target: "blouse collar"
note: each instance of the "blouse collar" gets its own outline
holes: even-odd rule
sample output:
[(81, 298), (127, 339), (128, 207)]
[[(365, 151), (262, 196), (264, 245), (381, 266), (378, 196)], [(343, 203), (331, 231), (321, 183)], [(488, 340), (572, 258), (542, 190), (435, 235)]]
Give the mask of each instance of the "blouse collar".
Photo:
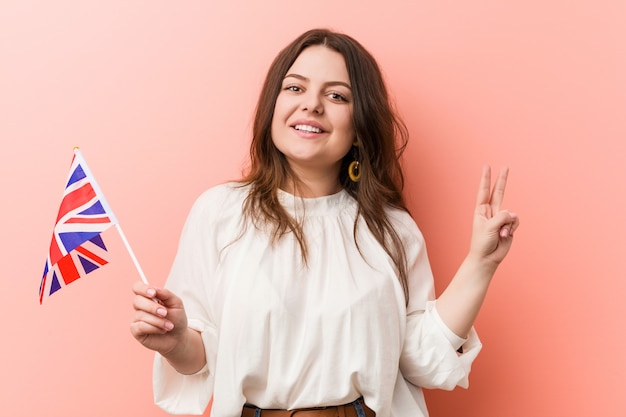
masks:
[(333, 194), (326, 196), (310, 198), (299, 197), (280, 189), (278, 191), (278, 197), (281, 204), (287, 211), (290, 214), (298, 217), (305, 214), (311, 216), (333, 215), (346, 208), (349, 203), (354, 200), (345, 189)]

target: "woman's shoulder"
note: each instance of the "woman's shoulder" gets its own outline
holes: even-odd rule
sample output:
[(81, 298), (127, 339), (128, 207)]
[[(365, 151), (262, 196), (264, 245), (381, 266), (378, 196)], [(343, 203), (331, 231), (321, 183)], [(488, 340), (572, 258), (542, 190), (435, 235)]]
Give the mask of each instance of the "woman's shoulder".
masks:
[(423, 236), (416, 222), (408, 210), (395, 207), (388, 207), (386, 210), (387, 216), (397, 234), (404, 242), (412, 241), (423, 242)]
[(243, 198), (249, 193), (249, 185), (240, 182), (236, 182), (226, 182), (213, 186), (201, 193), (197, 199), (200, 202), (216, 202), (221, 200)]
[(228, 182), (216, 185), (206, 190), (199, 195), (193, 205), (192, 212), (200, 212), (204, 213), (211, 212), (216, 214), (235, 211), (241, 213), (243, 203), (249, 191), (249, 186), (239, 182)]

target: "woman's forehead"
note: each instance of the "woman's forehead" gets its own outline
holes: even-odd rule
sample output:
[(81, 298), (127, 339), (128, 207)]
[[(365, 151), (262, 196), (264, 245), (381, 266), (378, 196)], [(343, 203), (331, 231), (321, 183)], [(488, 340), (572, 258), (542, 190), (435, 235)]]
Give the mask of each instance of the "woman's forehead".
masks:
[(296, 75), (302, 78), (310, 79), (323, 79), (349, 84), (350, 81), (345, 60), (342, 54), (332, 49), (319, 45), (308, 47), (301, 52), (287, 72), (285, 77)]

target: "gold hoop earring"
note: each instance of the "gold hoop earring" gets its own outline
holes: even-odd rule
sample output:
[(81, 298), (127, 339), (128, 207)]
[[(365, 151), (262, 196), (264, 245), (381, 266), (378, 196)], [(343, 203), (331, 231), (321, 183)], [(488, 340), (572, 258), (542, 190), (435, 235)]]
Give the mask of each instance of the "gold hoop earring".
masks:
[(348, 171), (348, 173), (349, 177), (352, 182), (357, 183), (360, 181), (362, 173), (360, 169), (360, 166), (359, 161), (355, 160), (349, 164)]
[(351, 181), (355, 183), (359, 182), (361, 178), (361, 173), (362, 175), (360, 164), (358, 160), (359, 158), (359, 149), (360, 143), (358, 137), (353, 141), (352, 154), (354, 160), (349, 164), (348, 169), (348, 175)]

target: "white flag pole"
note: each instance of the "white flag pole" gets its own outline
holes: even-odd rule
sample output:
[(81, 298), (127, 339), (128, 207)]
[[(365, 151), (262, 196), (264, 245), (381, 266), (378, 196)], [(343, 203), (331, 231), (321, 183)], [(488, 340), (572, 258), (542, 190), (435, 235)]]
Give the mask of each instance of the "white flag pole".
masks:
[(142, 280), (146, 285), (150, 285), (131, 247), (119, 223), (116, 223), (115, 225), (123, 242), (126, 247), (137, 270)]
[(91, 172), (79, 148), (80, 147), (74, 147), (75, 156), (78, 157), (80, 162), (82, 162), (82, 168), (89, 177), (92, 185), (102, 205), (116, 227), (123, 242), (142, 280), (146, 285), (150, 285), (123, 231), (118, 221), (99, 186), (95, 180), (95, 178)]

